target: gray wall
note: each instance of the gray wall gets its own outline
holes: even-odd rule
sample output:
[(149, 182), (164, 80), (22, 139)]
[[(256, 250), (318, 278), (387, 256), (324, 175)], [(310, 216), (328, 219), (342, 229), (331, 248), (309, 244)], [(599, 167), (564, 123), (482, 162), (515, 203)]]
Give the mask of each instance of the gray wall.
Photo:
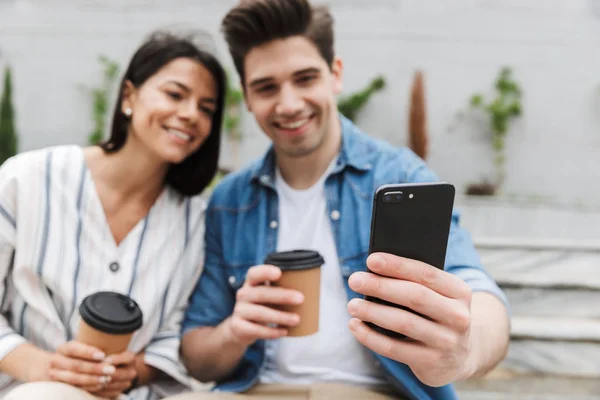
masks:
[[(514, 126), (507, 139), (508, 175), (504, 193), (524, 196), (557, 198), (562, 201), (598, 204), (600, 200), (600, 163), (597, 158), (600, 145), (600, 19), (596, 0), (330, 0), (337, 20), (337, 51), (345, 60), (347, 93), (361, 87), (376, 74), (383, 73), (388, 79), (388, 89), (374, 97), (358, 123), (370, 133), (398, 145), (405, 144), (409, 90), (414, 68), (425, 70), (431, 143), (430, 163), (441, 177), (461, 187), (491, 171), (491, 152), (485, 126), (476, 120), (463, 121), (450, 130), (457, 112), (465, 107), (471, 94), (477, 91), (489, 93), (500, 66), (511, 65), (524, 89), (524, 118)], [(219, 20), (234, 0), (0, 0), (0, 66), (9, 62), (14, 69), (16, 105), (22, 150), (63, 143), (84, 143), (92, 125), (91, 100), (78, 86), (98, 84), (101, 71), (96, 61), (98, 54), (105, 54), (124, 64), (144, 34), (153, 28), (172, 25), (204, 28), (217, 35)], [(268, 144), (251, 119), (247, 117), (242, 162), (252, 159), (261, 153)], [(217, 43), (226, 65), (232, 65), (220, 38)], [(226, 153), (224, 163), (232, 162)]]

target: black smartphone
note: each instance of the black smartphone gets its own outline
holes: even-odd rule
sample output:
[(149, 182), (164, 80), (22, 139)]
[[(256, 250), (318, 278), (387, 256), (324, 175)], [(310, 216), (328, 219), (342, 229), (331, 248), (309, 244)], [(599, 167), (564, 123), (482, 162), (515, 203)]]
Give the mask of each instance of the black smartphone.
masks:
[[(383, 252), (424, 262), (440, 269), (444, 269), (446, 253), (454, 203), (455, 189), (453, 185), (445, 182), (417, 183), (383, 185), (377, 189), (374, 195), (372, 215), (369, 254), (376, 252)], [(382, 328), (372, 323), (366, 323), (377, 331), (398, 339), (406, 339), (404, 335)], [(407, 308), (370, 296), (364, 296), (367, 300), (390, 306), (397, 307), (414, 312)]]

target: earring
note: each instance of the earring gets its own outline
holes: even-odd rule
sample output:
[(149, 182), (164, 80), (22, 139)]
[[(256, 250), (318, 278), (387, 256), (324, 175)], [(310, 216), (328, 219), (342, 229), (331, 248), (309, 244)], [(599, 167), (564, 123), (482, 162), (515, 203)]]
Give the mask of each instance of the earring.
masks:
[(125, 109), (125, 114), (127, 117), (131, 117), (132, 113), (132, 109), (128, 107), (128, 108)]

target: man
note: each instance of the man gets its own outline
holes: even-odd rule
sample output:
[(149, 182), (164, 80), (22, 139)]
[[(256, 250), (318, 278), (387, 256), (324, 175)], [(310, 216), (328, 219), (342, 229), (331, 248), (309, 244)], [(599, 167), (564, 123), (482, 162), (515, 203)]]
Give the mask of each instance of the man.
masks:
[[(369, 137), (337, 112), (336, 95), (342, 90), (343, 64), (334, 54), (333, 20), (327, 9), (309, 5), (308, 0), (249, 0), (241, 2), (225, 16), (221, 26), (241, 80), (248, 108), (273, 144), (262, 160), (225, 178), (214, 192), (206, 214), (206, 265), (190, 303), (183, 329), (182, 356), (191, 374), (202, 382), (216, 382), (216, 391), (243, 392), (251, 398), (457, 399), (452, 382), (485, 374), (503, 358), (507, 349), (509, 326), (505, 296), (481, 267), (468, 233), (459, 227), (457, 213), (453, 218), (444, 272), (424, 263), (384, 254), (367, 255), (373, 192), (380, 184), (439, 180), (408, 148), (397, 149)], [(276, 267), (262, 264), (267, 253), (297, 248), (312, 249), (323, 254), (320, 321), (319, 333), (305, 337), (286, 337), (286, 328), (300, 322), (297, 315), (277, 310), (277, 305), (302, 303), (301, 293), (265, 284), (277, 281), (282, 272)], [(369, 328), (366, 321), (406, 335), (414, 340), (394, 340)], [(362, 300), (368, 294), (413, 309), (422, 315)], [(195, 394), (193, 399), (210, 398), (215, 394)], [(367, 266), (380, 275), (365, 273)]]

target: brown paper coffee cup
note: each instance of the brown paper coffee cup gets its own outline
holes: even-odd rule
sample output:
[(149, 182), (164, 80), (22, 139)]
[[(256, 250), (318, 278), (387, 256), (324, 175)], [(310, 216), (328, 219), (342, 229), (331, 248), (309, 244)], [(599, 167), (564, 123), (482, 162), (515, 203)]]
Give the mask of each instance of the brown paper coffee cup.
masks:
[(142, 325), (143, 315), (141, 310), (134, 300), (127, 296), (113, 292), (98, 292), (85, 298), (79, 308), (81, 319), (75, 340), (97, 347), (108, 355), (126, 351), (133, 334)]
[(303, 250), (296, 250), (292, 251), (271, 253), (265, 261), (265, 264), (278, 266), (282, 271), (282, 277), (272, 285), (299, 291), (304, 294), (304, 302), (296, 306), (280, 306), (279, 309), (289, 312), (297, 313), (300, 317), (300, 323), (293, 327), (288, 327), (288, 336), (294, 337), (311, 335), (318, 332), (319, 326), (320, 292), (321, 268), (324, 262), (322, 257), (317, 251)]

